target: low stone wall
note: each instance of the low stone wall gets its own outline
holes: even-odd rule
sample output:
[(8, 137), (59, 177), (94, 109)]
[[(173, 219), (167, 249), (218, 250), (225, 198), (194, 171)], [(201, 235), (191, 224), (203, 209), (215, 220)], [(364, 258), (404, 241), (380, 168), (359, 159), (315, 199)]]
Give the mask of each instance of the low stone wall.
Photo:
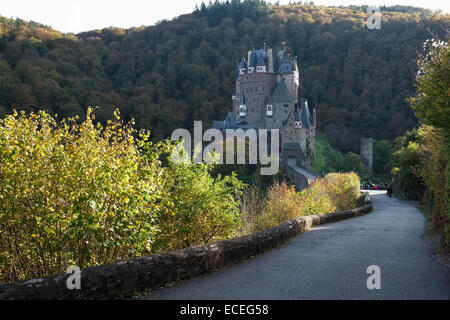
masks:
[(69, 274), (62, 274), (24, 281), (0, 287), (0, 299), (119, 299), (134, 293), (146, 290), (157, 289), (171, 282), (192, 278), (208, 272), (216, 271), (278, 246), (285, 242), (290, 238), (316, 225), (332, 222), (360, 215), (369, 212), (372, 208), (371, 203), (359, 208), (326, 214), (301, 217), (290, 220), (280, 225), (262, 232), (228, 240), (224, 240), (210, 245), (198, 246), (156, 254), (145, 257), (87, 268), (81, 271), (81, 289), (68, 289), (66, 283)]

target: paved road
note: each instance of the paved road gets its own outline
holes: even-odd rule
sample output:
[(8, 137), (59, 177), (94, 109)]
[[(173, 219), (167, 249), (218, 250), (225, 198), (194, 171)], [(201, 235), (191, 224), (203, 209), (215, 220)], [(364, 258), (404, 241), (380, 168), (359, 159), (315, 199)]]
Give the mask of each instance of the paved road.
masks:
[[(425, 220), (422, 214), (415, 208), (413, 203), (400, 201), (393, 198), (388, 198), (384, 192), (371, 191), (375, 210), (363, 216), (317, 227), (299, 235), (284, 245), (257, 257), (247, 262), (235, 265), (221, 272), (181, 283), (174, 287), (160, 290), (144, 298), (151, 299), (383, 299), (450, 299), (450, 274), (448, 270), (432, 261), (429, 256), (430, 248), (424, 240)], [(367, 290), (366, 280), (369, 276), (366, 272), (368, 265), (378, 265), (381, 270), (381, 290)]]

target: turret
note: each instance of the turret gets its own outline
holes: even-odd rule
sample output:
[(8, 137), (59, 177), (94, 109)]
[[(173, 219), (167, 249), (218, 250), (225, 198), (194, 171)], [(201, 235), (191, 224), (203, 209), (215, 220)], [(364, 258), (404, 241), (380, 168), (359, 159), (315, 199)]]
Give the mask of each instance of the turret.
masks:
[(256, 68), (256, 73), (266, 73), (266, 66), (264, 61), (264, 57), (261, 53), (258, 57), (258, 60)]
[(247, 72), (247, 64), (244, 57), (242, 57), (242, 59), (239, 65), (239, 75), (245, 75)]

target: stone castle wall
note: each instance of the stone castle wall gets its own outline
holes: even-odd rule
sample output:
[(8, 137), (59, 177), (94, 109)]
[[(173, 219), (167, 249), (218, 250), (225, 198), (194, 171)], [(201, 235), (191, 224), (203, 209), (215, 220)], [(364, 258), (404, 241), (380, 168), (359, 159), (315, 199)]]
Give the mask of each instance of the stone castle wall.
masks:
[(372, 138), (361, 138), (360, 149), (360, 157), (361, 161), (366, 168), (367, 176), (371, 177), (373, 173), (373, 142)]

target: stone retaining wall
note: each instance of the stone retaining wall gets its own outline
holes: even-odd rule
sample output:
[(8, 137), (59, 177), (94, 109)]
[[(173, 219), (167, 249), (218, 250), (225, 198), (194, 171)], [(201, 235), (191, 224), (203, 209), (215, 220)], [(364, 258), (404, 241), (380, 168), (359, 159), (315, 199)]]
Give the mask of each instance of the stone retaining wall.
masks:
[(360, 215), (369, 212), (372, 208), (371, 203), (355, 209), (326, 214), (301, 217), (290, 220), (280, 225), (262, 232), (228, 240), (224, 240), (210, 245), (198, 246), (151, 255), (146, 257), (123, 261), (88, 268), (81, 270), (81, 289), (68, 289), (66, 283), (69, 274), (62, 274), (24, 281), (0, 287), (0, 299), (118, 299), (128, 296), (133, 293), (159, 288), (171, 282), (192, 278), (208, 272), (216, 271), (276, 247), (285, 242), (292, 237), (316, 225), (332, 222)]

